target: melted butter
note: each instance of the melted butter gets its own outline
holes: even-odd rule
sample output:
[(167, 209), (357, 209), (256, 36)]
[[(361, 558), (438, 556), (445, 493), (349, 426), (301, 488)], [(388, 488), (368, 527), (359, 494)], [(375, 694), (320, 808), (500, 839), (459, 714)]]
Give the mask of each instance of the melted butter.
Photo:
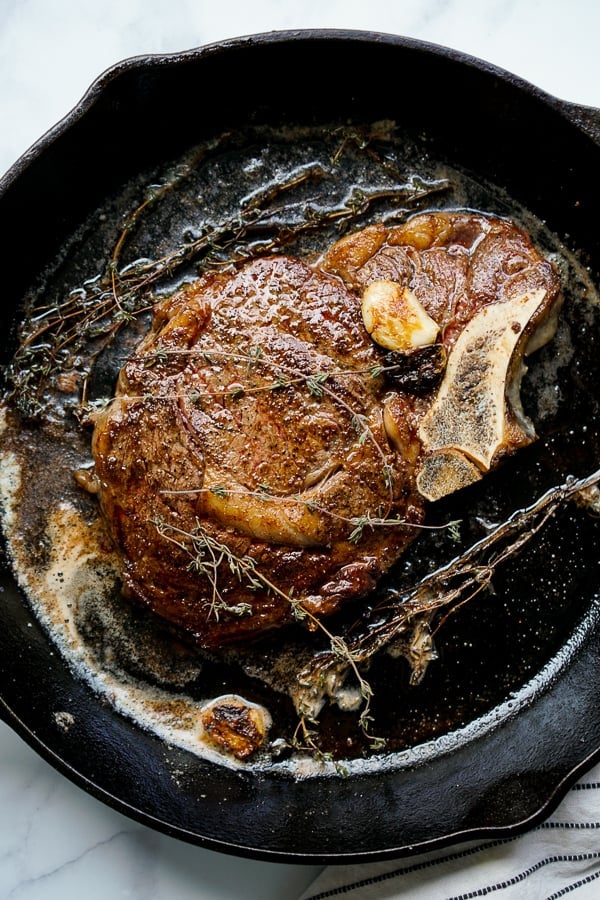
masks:
[[(117, 710), (171, 745), (182, 748), (213, 762), (238, 768), (244, 765), (233, 756), (216, 749), (203, 727), (200, 714), (213, 700), (196, 701), (190, 697), (137, 681), (124, 673), (112, 674), (107, 668), (99, 668), (91, 645), (80, 633), (78, 622), (84, 615), (86, 606), (96, 607), (100, 598), (107, 598), (118, 589), (119, 567), (117, 556), (108, 549), (104, 529), (100, 519), (90, 524), (72, 504), (61, 503), (51, 511), (46, 530), (47, 543), (50, 549), (47, 565), (42, 569), (34, 569), (28, 564), (27, 549), (15, 526), (18, 519), (18, 500), (23, 481), (23, 471), (15, 454), (6, 452), (0, 459), (0, 493), (10, 553), (15, 570), (20, 574), (20, 585), (30, 599), (42, 624), (51, 632), (59, 650), (77, 675), (85, 681)], [(260, 709), (268, 728), (272, 722), (268, 711), (239, 697), (250, 708)]]

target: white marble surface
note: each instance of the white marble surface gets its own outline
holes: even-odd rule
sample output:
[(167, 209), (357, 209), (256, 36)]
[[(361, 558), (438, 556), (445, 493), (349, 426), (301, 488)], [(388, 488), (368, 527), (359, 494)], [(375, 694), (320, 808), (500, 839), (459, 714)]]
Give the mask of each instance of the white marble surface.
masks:
[[(278, 29), (320, 27), (363, 29), (402, 34), (463, 50), (512, 71), (564, 99), (600, 107), (600, 5), (594, 0), (375, 0), (254, 0), (250, 3), (239, 0), (168, 0), (0, 0), (0, 173), (75, 104), (96, 75), (120, 59), (141, 53), (179, 51), (229, 37)], [(57, 900), (115, 898), (190, 900), (288, 900), (298, 898), (319, 868), (236, 859), (183, 844), (130, 821), (79, 790), (38, 757), (5, 726), (0, 724), (0, 900)]]

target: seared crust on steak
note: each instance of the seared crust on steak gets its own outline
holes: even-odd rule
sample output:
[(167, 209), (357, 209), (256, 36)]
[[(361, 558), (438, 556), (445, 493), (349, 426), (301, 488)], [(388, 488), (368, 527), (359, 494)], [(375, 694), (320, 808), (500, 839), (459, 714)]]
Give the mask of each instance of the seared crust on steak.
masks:
[[(414, 217), (398, 229), (375, 225), (336, 243), (316, 266), (288, 256), (260, 258), (229, 272), (211, 273), (185, 286), (156, 306), (152, 328), (120, 372), (115, 399), (96, 420), (92, 445), (100, 507), (122, 558), (124, 592), (189, 633), (201, 646), (212, 649), (259, 635), (300, 618), (311, 626), (349, 601), (366, 596), (414, 538), (426, 502), (416, 486), (421, 464), (428, 451), (418, 428), (435, 401), (435, 391), (407, 393), (385, 377), (386, 351), (370, 338), (361, 315), (361, 292), (376, 280), (390, 280), (410, 290), (440, 329), (439, 340), (449, 353), (467, 324), (488, 304), (503, 303), (535, 289), (541, 298), (535, 324), (554, 306), (560, 285), (553, 267), (536, 252), (528, 237), (509, 222), (468, 213), (439, 213)], [(494, 459), (509, 451), (512, 436)]]
[[(123, 579), (128, 593), (187, 630), (205, 647), (213, 647), (294, 621), (294, 602), (315, 617), (330, 614), (349, 598), (367, 594), (413, 536), (413, 529), (402, 524), (366, 532), (358, 547), (349, 541), (355, 518), (365, 515), (401, 517), (412, 523), (421, 521), (422, 503), (414, 491), (413, 465), (418, 445), (408, 429), (404, 454), (391, 449), (383, 424), (384, 379), (370, 372), (381, 356), (362, 326), (359, 301), (338, 279), (295, 259), (279, 257), (256, 260), (233, 274), (209, 276), (187, 286), (157, 307), (153, 329), (120, 374), (116, 399), (95, 425), (93, 451), (102, 507), (124, 559)], [(213, 580), (210, 566), (218, 543), (226, 544), (232, 557), (248, 559), (278, 591), (249, 585), (249, 579), (231, 570), (231, 558), (225, 558)], [(186, 535), (208, 538), (204, 563), (192, 564), (202, 548)]]

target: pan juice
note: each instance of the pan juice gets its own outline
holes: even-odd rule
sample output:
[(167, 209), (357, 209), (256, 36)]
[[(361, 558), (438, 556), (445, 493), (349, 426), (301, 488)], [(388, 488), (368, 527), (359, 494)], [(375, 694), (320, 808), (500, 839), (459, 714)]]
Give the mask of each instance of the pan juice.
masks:
[[(72, 473), (91, 467), (90, 428), (84, 412), (110, 401), (119, 369), (149, 325), (149, 309), (134, 309), (114, 333), (92, 331), (70, 356), (63, 350), (34, 398), (42, 410), (24, 413), (10, 392), (3, 403), (0, 486), (3, 528), (15, 577), (49, 636), (73, 671), (119, 712), (170, 743), (218, 764), (303, 777), (413, 763), (495, 725), (527, 702), (574, 650), (591, 605), (586, 563), (597, 545), (596, 527), (586, 511), (573, 504), (545, 532), (539, 545), (498, 573), (492, 592), (478, 597), (447, 620), (434, 638), (437, 655), (419, 685), (410, 687), (407, 661), (382, 653), (372, 660), (367, 675), (373, 690), (373, 733), (386, 741), (377, 751), (357, 723), (362, 696), (350, 677), (338, 704), (326, 704), (315, 727), (317, 752), (299, 742), (294, 701), (299, 671), (322, 645), (302, 628), (295, 627), (251, 645), (214, 654), (200, 652), (164, 623), (122, 598), (119, 562), (93, 498), (76, 483)], [(539, 249), (555, 262), (561, 274), (565, 298), (555, 338), (531, 358), (521, 391), (526, 412), (534, 421), (540, 440), (469, 491), (467, 512), (464, 497), (448, 497), (427, 512), (432, 523), (462, 518), (459, 546), (446, 531), (423, 532), (381, 586), (414, 584), (501, 522), (571, 474), (584, 475), (596, 468), (600, 448), (598, 399), (583, 387), (600, 383), (599, 306), (597, 293), (583, 261), (541, 222), (502, 191), (429, 156), (427, 139), (408, 139), (390, 121), (361, 128), (254, 130), (199, 146), (163, 170), (143, 174), (86, 220), (23, 303), (23, 338), (33, 335), (50, 310), (85, 306), (118, 246), (120, 271), (133, 270), (199, 243), (209, 229), (215, 236), (211, 264), (225, 264), (248, 249), (295, 254), (313, 260), (340, 235), (380, 220), (392, 225), (421, 210), (468, 209), (509, 217), (531, 234)], [(205, 704), (222, 696), (240, 698), (263, 711), (271, 723), (267, 741), (247, 762), (241, 762), (212, 744), (198, 722)], [(203, 261), (185, 251), (177, 265), (167, 266), (151, 288), (157, 298), (196, 277)], [(229, 243), (238, 223), (243, 226), (243, 239)]]

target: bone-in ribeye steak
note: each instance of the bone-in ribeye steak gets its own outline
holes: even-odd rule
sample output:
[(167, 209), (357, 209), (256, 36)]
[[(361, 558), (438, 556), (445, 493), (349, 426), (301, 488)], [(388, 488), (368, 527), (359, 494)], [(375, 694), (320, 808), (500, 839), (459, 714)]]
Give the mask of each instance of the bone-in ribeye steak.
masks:
[[(369, 337), (361, 313), (361, 293), (378, 280), (409, 288), (440, 328), (438, 341), (451, 353), (463, 330), (485, 306), (541, 290), (544, 299), (532, 320), (535, 325), (554, 305), (559, 293), (558, 275), (521, 230), (503, 220), (463, 212), (418, 215), (399, 227), (372, 226), (337, 243), (315, 264), (285, 255), (255, 259), (232, 271), (209, 273), (157, 304), (151, 330), (121, 371), (113, 403), (96, 419), (93, 440), (96, 486), (103, 514), (122, 559), (124, 592), (192, 635), (201, 646), (212, 649), (259, 635), (294, 621), (298, 611), (308, 625), (336, 611), (348, 601), (367, 596), (416, 535), (426, 501), (417, 488), (417, 475), (425, 450), (419, 429), (438, 391), (407, 389), (375, 368), (389, 364), (388, 351)], [(509, 430), (493, 461), (525, 441), (520, 430)], [(418, 383), (419, 354), (402, 354)], [(354, 541), (349, 536), (366, 517), (369, 521)], [(402, 520), (405, 524), (380, 524), (382, 519)]]

